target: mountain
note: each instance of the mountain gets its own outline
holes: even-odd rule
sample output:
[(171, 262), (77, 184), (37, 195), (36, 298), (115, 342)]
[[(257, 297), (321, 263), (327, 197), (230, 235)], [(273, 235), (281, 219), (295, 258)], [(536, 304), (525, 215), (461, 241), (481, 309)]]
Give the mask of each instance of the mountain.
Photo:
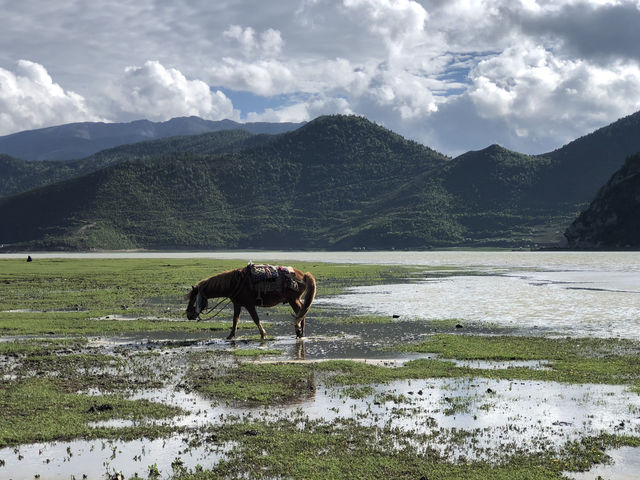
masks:
[(570, 247), (582, 249), (595, 249), (640, 248), (640, 153), (628, 158), (624, 164), (600, 190), (587, 209), (570, 225), (565, 234)]
[(469, 241), (494, 245), (514, 243), (551, 243), (559, 236), (569, 222), (575, 217), (578, 206), (572, 205), (564, 209), (558, 209), (556, 203), (549, 203), (545, 197), (538, 195), (538, 191), (543, 187), (541, 180), (552, 164), (549, 158), (538, 156), (531, 156), (508, 150), (498, 145), (492, 145), (482, 150), (468, 152), (456, 158), (446, 166), (442, 174), (444, 188), (453, 196), (453, 208), (456, 212), (457, 221), (462, 225)]
[(255, 134), (279, 134), (301, 127), (302, 123), (238, 123), (230, 120), (212, 121), (193, 116), (174, 118), (165, 122), (153, 122), (146, 120), (141, 120), (125, 123), (82, 122), (20, 132), (0, 137), (0, 153), (30, 161), (39, 160), (69, 160), (83, 158), (103, 150), (121, 145), (176, 136), (195, 135), (223, 130), (233, 130), (240, 129)]
[(463, 226), (467, 243), (493, 245), (517, 245), (540, 244), (549, 245), (562, 240), (564, 231), (594, 197), (597, 191), (624, 162), (626, 157), (640, 150), (640, 111), (580, 138), (554, 151), (540, 155), (528, 156), (493, 145), (481, 151), (466, 153), (454, 159), (444, 172), (444, 186), (453, 195), (457, 221)]
[(612, 174), (620, 168), (628, 156), (640, 151), (640, 111), (639, 111), (571, 142), (559, 149), (540, 156), (551, 159), (552, 165), (541, 179), (540, 185), (544, 188), (538, 193), (552, 202), (570, 202), (575, 203), (588, 202), (593, 199), (600, 187), (605, 184)]
[(557, 246), (567, 227), (590, 202), (598, 189), (624, 162), (624, 158), (640, 150), (640, 115), (634, 114), (546, 155), (528, 156), (495, 145), (451, 159), (420, 144), (408, 140), (361, 117), (336, 115), (319, 118), (296, 130), (273, 136), (234, 132), (218, 133), (219, 137), (195, 136), (178, 137), (118, 147), (80, 161), (92, 169), (88, 174), (0, 199), (0, 243), (9, 249), (30, 248), (189, 248), (193, 249), (234, 248), (408, 249), (455, 246)]
[(264, 134), (255, 135), (243, 130), (225, 130), (198, 135), (175, 137), (120, 146), (102, 151), (84, 159), (68, 161), (27, 161), (0, 154), (0, 198), (87, 174), (120, 161), (160, 155), (169, 155), (181, 153), (216, 154), (237, 151), (270, 141), (273, 136)]
[(440, 240), (446, 237), (437, 231), (447, 219), (437, 212), (418, 212), (421, 205), (411, 200), (412, 190), (405, 187), (412, 181), (423, 181), (448, 161), (447, 157), (358, 117), (320, 117), (295, 131), (277, 136), (269, 141), (238, 152), (210, 155), (184, 152), (133, 158), (113, 164), (90, 174), (0, 200), (0, 242), (15, 247), (28, 244), (40, 248), (234, 248), (241, 247), (286, 248), (339, 248), (366, 243), (379, 246), (394, 239), (401, 246)]

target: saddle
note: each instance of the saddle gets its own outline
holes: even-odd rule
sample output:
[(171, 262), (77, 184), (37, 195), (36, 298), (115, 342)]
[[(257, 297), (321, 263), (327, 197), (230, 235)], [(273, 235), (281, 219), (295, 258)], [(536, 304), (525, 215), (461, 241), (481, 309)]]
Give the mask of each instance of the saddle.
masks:
[(260, 306), (262, 303), (262, 296), (265, 294), (277, 294), (284, 297), (287, 289), (298, 291), (298, 284), (295, 279), (294, 268), (286, 266), (277, 266), (265, 264), (256, 264), (250, 263), (247, 267), (250, 275), (252, 287), (256, 295), (256, 301)]

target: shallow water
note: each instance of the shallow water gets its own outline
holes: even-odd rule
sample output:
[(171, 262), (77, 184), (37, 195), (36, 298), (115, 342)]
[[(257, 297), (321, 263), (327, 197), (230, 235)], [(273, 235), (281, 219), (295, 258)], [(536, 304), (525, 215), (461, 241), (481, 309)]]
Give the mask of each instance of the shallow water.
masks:
[(599, 465), (587, 472), (564, 474), (569, 478), (576, 480), (597, 480), (601, 478), (609, 480), (638, 480), (640, 477), (640, 447), (624, 447), (607, 452), (613, 461), (608, 465)]
[[(561, 254), (541, 253), (501, 253), (472, 255), (461, 251), (459, 255), (450, 254), (438, 259), (441, 265), (448, 260), (464, 271), (436, 276), (426, 271), (422, 282), (411, 284), (386, 285), (351, 288), (347, 294), (317, 300), (319, 305), (337, 305), (363, 313), (383, 315), (398, 315), (404, 319), (455, 319), (528, 329), (537, 328), (569, 336), (596, 336), (640, 339), (640, 253)], [(463, 265), (461, 258), (466, 258), (471, 263)], [(464, 269), (471, 273), (465, 276)]]
[[(354, 312), (401, 317), (394, 322), (375, 324), (340, 324), (315, 321), (312, 308), (307, 325), (307, 339), (296, 341), (291, 323), (264, 316), (271, 340), (263, 343), (244, 339), (257, 330), (242, 330), (236, 342), (223, 340), (228, 332), (177, 334), (158, 333), (96, 339), (90, 343), (111, 352), (115, 347), (134, 351), (162, 348), (162, 342), (186, 342), (164, 354), (168, 361), (179, 361), (187, 351), (269, 348), (282, 351), (281, 355), (262, 357), (257, 361), (289, 360), (311, 362), (326, 359), (355, 359), (392, 366), (422, 355), (402, 355), (384, 348), (398, 341), (415, 341), (437, 330), (428, 320), (458, 319), (465, 331), (473, 323), (514, 327), (529, 334), (553, 332), (562, 335), (640, 338), (640, 253), (510, 252), (250, 252), (55, 254), (49, 256), (81, 258), (216, 258), (281, 262), (310, 261), (415, 265), (440, 268), (437, 277), (426, 267), (423, 280), (411, 284), (353, 288), (347, 294), (317, 299), (315, 304), (326, 309), (350, 309)], [(184, 392), (172, 385), (162, 389), (138, 391), (133, 398), (145, 398), (183, 407), (191, 413), (173, 420), (172, 424), (196, 429), (217, 424), (231, 417), (278, 420), (300, 414), (310, 418), (355, 418), (366, 424), (391, 426), (435, 435), (431, 446), (452, 457), (480, 458), (515, 448), (539, 449), (549, 445), (561, 445), (574, 438), (606, 432), (640, 435), (640, 396), (619, 386), (566, 384), (478, 379), (431, 379), (374, 386), (374, 392), (362, 399), (349, 398), (342, 389), (318, 388), (314, 393), (292, 404), (265, 409), (226, 405)], [(149, 465), (156, 464), (165, 477), (171, 472), (171, 462), (178, 456), (188, 468), (214, 466), (226, 451), (188, 448), (184, 437), (176, 436), (157, 441), (114, 442), (84, 441), (28, 445), (0, 450), (0, 458), (7, 462), (0, 470), (0, 478), (31, 479), (38, 473), (44, 478), (103, 478), (106, 471), (121, 470), (126, 474), (146, 477)], [(615, 463), (572, 478), (583, 480), (601, 476), (611, 479), (636, 478), (640, 449), (627, 448), (610, 451)], [(474, 432), (474, 442), (447, 442), (447, 435), (462, 430)], [(466, 362), (472, 368), (503, 368), (514, 363)], [(544, 362), (525, 362), (528, 368), (546, 368)], [(46, 254), (31, 254), (35, 261)]]
[[(170, 387), (137, 392), (131, 398), (142, 398), (182, 407), (191, 413), (174, 419), (173, 425), (197, 428), (221, 424), (232, 418), (273, 421), (296, 418), (335, 420), (355, 418), (361, 424), (402, 429), (430, 436), (431, 440), (421, 444), (422, 448), (434, 448), (451, 459), (491, 458), (492, 454), (523, 448), (530, 452), (556, 446), (585, 435), (596, 435), (604, 431), (640, 435), (640, 397), (620, 386), (598, 385), (573, 385), (545, 382), (480, 379), (447, 379), (401, 380), (385, 385), (374, 385), (373, 393), (360, 399), (350, 398), (342, 388), (330, 389), (321, 386), (312, 394), (290, 404), (268, 407), (240, 407), (214, 401)], [(171, 463), (178, 457), (190, 470), (199, 464), (206, 468), (214, 466), (233, 445), (210, 449), (206, 446), (188, 447), (189, 434), (154, 441), (142, 440), (126, 442), (79, 441), (29, 445), (0, 450), (0, 457), (7, 462), (0, 472), (2, 478), (31, 479), (37, 474), (49, 479), (68, 479), (72, 474), (79, 478), (103, 478), (106, 472), (121, 471), (129, 476), (136, 472), (145, 478), (149, 466), (155, 464), (165, 474), (171, 471)], [(615, 475), (630, 470), (635, 464), (631, 449), (612, 453), (616, 464), (608, 469), (606, 478), (634, 478)], [(464, 431), (472, 434), (466, 439), (450, 440)]]
[(21, 446), (15, 452), (13, 448), (0, 450), (0, 457), (6, 461), (5, 467), (0, 467), (0, 478), (15, 480), (41, 478), (47, 480), (67, 480), (73, 478), (104, 479), (115, 472), (123, 472), (127, 479), (137, 473), (140, 478), (147, 478), (150, 466), (155, 464), (162, 475), (161, 478), (168, 478), (168, 474), (173, 472), (172, 463), (178, 458), (189, 468), (194, 468), (197, 464), (209, 469), (216, 464), (224, 455), (228, 447), (217, 450), (203, 446), (189, 449), (184, 436), (173, 436), (168, 438), (155, 440), (143, 439), (126, 442), (106, 441), (76, 441), (32, 444)]

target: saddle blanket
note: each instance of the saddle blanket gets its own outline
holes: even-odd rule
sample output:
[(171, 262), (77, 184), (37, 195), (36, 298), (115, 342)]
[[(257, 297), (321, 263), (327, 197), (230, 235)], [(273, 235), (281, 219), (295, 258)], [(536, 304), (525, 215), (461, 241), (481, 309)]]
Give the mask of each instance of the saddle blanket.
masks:
[(283, 294), (287, 288), (297, 291), (298, 285), (294, 278), (294, 271), (292, 267), (282, 266), (276, 266), (265, 264), (250, 264), (248, 265), (254, 289), (258, 292), (258, 297), (263, 293), (277, 292)]

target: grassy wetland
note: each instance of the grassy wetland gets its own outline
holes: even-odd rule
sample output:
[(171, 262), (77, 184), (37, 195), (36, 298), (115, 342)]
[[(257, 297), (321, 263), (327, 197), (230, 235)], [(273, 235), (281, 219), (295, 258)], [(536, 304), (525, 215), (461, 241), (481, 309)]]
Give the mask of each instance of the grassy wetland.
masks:
[[(635, 337), (603, 338), (555, 328), (543, 329), (499, 323), (499, 316), (480, 321), (455, 318), (424, 319), (376, 312), (365, 307), (368, 296), (357, 289), (403, 287), (479, 274), (472, 267), (279, 261), (313, 273), (319, 285), (316, 300), (307, 319), (307, 338), (296, 341), (288, 305), (258, 310), (269, 336), (263, 342), (247, 313), (243, 311), (236, 340), (227, 341), (231, 311), (204, 321), (186, 321), (182, 297), (192, 284), (215, 273), (245, 264), (240, 260), (166, 258), (86, 259), (35, 257), (33, 263), (18, 259), (0, 259), (0, 478), (109, 478), (121, 473), (123, 478), (207, 479), (212, 478), (346, 478), (525, 479), (592, 478), (599, 467), (606, 478), (625, 478), (640, 450), (640, 342)], [(352, 299), (351, 306), (337, 300)]]

